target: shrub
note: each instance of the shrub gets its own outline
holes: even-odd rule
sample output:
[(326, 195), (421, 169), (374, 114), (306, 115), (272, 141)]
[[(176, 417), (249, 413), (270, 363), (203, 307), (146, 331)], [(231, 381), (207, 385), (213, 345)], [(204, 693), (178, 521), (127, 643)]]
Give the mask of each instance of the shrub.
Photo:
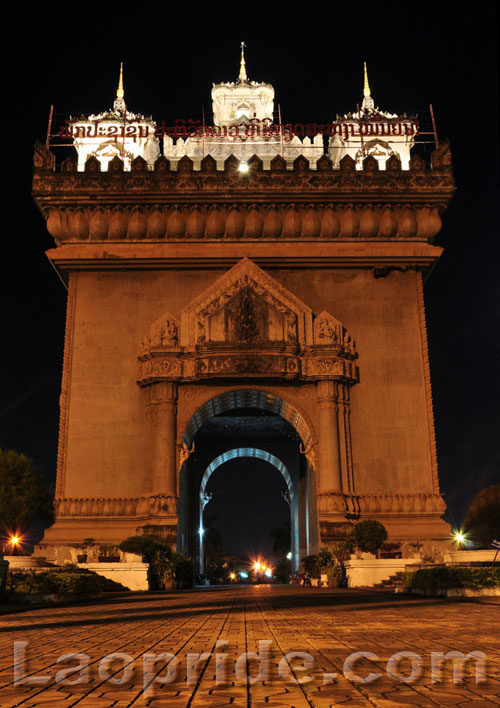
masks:
[(123, 586), (88, 570), (80, 570), (73, 569), (69, 570), (33, 572), (9, 572), (7, 578), (7, 598), (15, 593), (23, 593), (31, 595), (48, 595), (52, 594), (73, 595), (88, 597), (94, 594), (110, 591), (125, 590)]
[(151, 562), (156, 552), (160, 550), (164, 550), (173, 554), (173, 552), (168, 545), (163, 541), (150, 536), (133, 536), (126, 539), (120, 543), (119, 547), (122, 551), (144, 556), (147, 562)]
[(354, 528), (352, 534), (352, 538), (359, 549), (364, 552), (376, 553), (383, 545), (387, 538), (387, 532), (384, 526), (379, 522), (375, 520), (365, 520), (358, 523)]
[(314, 577), (320, 574), (318, 563), (318, 555), (309, 555), (302, 558), (302, 562), (305, 572)]
[(409, 572), (405, 574), (405, 586), (409, 588), (413, 588), (425, 590), (431, 589), (452, 588), (469, 588), (478, 589), (486, 587), (491, 587), (500, 586), (500, 567), (493, 567), (440, 567), (421, 569), (414, 572)]
[(142, 555), (149, 564), (148, 577), (149, 586), (151, 590), (159, 590), (166, 589), (170, 582), (175, 579), (181, 587), (191, 587), (193, 583), (193, 573), (191, 560), (172, 550), (170, 546), (163, 540), (149, 536), (132, 536), (121, 542), (119, 547), (122, 551)]
[(337, 542), (333, 545), (332, 554), (338, 562), (341, 562), (349, 559), (349, 557), (353, 550), (353, 543), (352, 538), (348, 538)]

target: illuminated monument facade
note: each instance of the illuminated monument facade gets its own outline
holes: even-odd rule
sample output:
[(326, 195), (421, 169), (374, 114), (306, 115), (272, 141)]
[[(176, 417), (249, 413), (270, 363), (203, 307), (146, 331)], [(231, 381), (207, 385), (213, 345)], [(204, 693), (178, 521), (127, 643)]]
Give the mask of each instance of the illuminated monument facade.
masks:
[[(34, 197), (57, 244), (47, 255), (68, 285), (68, 296), (57, 480), (57, 521), (44, 535), (45, 554), (88, 537), (111, 544), (138, 533), (159, 533), (187, 554), (200, 555), (204, 506), (211, 501), (205, 487), (212, 472), (231, 458), (248, 457), (263, 460), (284, 475), (291, 512), (293, 563), (344, 536), (352, 519), (378, 518), (387, 528), (391, 539), (437, 546), (450, 533), (441, 516), (445, 508), (438, 483), (422, 281), (442, 251), (432, 244), (454, 187), (447, 145), (434, 150), (430, 167), (410, 152), (414, 133), (413, 120), (375, 111), (367, 81), (362, 109), (328, 127), (329, 137), (300, 138), (272, 125), (274, 92), (272, 86), (248, 81), (243, 55), (238, 82), (213, 86), (214, 125), (180, 138), (164, 135), (163, 155), (159, 156), (162, 135), (150, 120), (127, 113), (121, 84), (113, 111), (71, 125), (80, 159), (67, 158), (56, 170), (53, 154), (40, 144), (35, 149)], [(150, 126), (141, 142), (132, 136), (134, 126)]]

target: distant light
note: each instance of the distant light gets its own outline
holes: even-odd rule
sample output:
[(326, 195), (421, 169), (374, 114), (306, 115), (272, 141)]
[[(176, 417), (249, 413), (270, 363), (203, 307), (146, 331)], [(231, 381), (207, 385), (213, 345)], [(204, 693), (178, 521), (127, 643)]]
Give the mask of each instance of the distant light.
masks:
[(258, 561), (256, 561), (253, 566), (253, 568), (255, 571), (259, 571), (261, 568), (261, 563)]
[(454, 534), (454, 538), (457, 543), (461, 545), (465, 543), (466, 539), (466, 536), (461, 532), (457, 532)]
[(239, 571), (239, 575), (243, 578), (248, 578), (248, 574), (245, 572), (241, 571), (240, 573)]
[(236, 574), (233, 572), (231, 572), (229, 578), (230, 576), (231, 581), (232, 580), (236, 579)]
[(268, 577), (272, 577), (272, 573), (271, 569), (268, 569), (265, 571), (265, 575)]
[(204, 530), (201, 524), (199, 528), (199, 533), (200, 537), (204, 534)]
[(15, 546), (19, 544), (21, 540), (19, 536), (15, 535), (13, 536), (11, 536), (9, 540), (10, 544)]
[(288, 552), (286, 558), (289, 560), (293, 559), (292, 558), (292, 553), (290, 552)]
[(238, 168), (241, 173), (247, 173), (249, 170), (249, 166), (247, 162), (245, 161), (240, 161), (239, 168)]

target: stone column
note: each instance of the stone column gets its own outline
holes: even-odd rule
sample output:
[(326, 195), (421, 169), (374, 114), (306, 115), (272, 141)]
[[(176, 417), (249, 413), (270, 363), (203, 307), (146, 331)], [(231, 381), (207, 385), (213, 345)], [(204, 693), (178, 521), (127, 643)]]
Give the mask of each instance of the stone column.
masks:
[(319, 409), (319, 444), (320, 458), (319, 462), (320, 474), (319, 486), (321, 491), (325, 491), (341, 493), (342, 489), (341, 460), (340, 456), (336, 382), (329, 380), (320, 380), (317, 385)]
[(177, 405), (177, 384), (173, 382), (162, 382), (151, 385), (150, 390), (149, 411), (153, 425), (154, 431), (153, 487), (153, 493), (173, 496), (177, 496), (176, 461), (176, 433)]

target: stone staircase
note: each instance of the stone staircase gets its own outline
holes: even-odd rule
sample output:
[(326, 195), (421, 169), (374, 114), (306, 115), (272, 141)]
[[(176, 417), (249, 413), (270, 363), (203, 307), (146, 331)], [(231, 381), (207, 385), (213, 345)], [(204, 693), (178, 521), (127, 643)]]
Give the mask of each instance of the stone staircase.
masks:
[(396, 588), (404, 588), (404, 581), (403, 577), (404, 575), (404, 571), (399, 571), (392, 575), (388, 578), (374, 585), (373, 588), (375, 589), (392, 590), (396, 590)]

